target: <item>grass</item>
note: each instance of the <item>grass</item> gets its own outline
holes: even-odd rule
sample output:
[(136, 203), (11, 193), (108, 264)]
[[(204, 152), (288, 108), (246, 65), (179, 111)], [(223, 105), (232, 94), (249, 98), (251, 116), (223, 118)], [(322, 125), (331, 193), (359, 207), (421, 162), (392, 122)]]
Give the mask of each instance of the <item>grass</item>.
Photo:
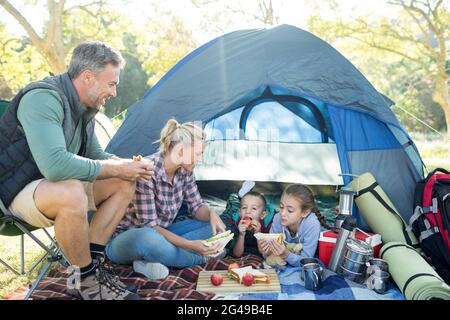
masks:
[[(437, 167), (443, 167), (450, 171), (450, 159), (444, 138), (437, 135), (427, 135), (413, 134), (413, 138), (425, 163), (430, 171)], [(37, 276), (39, 270), (44, 266), (45, 260), (29, 275), (25, 276), (17, 276), (0, 263), (0, 299), (21, 287), (30, 285)], [(20, 263), (20, 237), (8, 237), (0, 236), (0, 258), (4, 260), (18, 270)], [(25, 252), (26, 270), (30, 268), (33, 264), (43, 254), (43, 250), (30, 239), (26, 237), (25, 244)], [(33, 232), (38, 238), (48, 243), (45, 235), (41, 229)], [(48, 231), (53, 235), (53, 230), (51, 229)]]
[[(19, 288), (23, 286), (31, 285), (34, 280), (37, 276), (39, 272), (46, 262), (46, 258), (28, 275), (18, 276), (8, 269), (2, 264), (0, 264), (0, 299), (3, 298)], [(0, 258), (17, 270), (20, 270), (20, 237), (18, 236), (12, 237), (0, 236)], [(24, 245), (25, 249), (25, 271), (28, 271), (37, 260), (44, 254), (44, 250), (39, 247), (33, 240), (26, 236)], [(47, 245), (49, 242), (48, 238), (42, 230), (37, 230), (32, 233)], [(53, 234), (53, 229), (48, 229), (50, 234)]]
[(427, 166), (430, 172), (431, 171), (436, 168), (439, 167), (446, 169), (450, 171), (450, 156), (449, 152), (450, 146), (450, 142), (448, 142), (446, 137), (433, 133), (427, 134), (413, 133), (412, 136), (423, 160)]

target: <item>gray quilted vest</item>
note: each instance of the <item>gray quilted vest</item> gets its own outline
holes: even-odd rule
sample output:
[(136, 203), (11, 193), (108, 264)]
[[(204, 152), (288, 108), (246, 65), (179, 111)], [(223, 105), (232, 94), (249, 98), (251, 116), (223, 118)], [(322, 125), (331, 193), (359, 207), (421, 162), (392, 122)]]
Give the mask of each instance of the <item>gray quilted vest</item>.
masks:
[(96, 112), (89, 108), (88, 109), (80, 103), (77, 93), (67, 73), (58, 76), (48, 77), (42, 80), (30, 84), (20, 91), (11, 102), (6, 112), (0, 119), (0, 198), (8, 207), (16, 195), (29, 183), (43, 177), (36, 164), (31, 153), (22, 127), (17, 118), (17, 111), (21, 98), (29, 91), (35, 89), (48, 89), (57, 91), (63, 102), (64, 115), (63, 126), (63, 130), (67, 147), (69, 146), (74, 137), (76, 128), (79, 121), (83, 121), (82, 140), (82, 145), (77, 155), (84, 156), (93, 136), (95, 121), (93, 121)]

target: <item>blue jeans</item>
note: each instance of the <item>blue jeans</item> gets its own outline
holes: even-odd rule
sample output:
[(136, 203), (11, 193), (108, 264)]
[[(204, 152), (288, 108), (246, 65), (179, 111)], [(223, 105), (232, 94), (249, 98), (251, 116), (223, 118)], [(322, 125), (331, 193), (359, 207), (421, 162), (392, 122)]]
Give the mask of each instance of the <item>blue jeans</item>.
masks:
[[(141, 228), (132, 228), (118, 235), (109, 242), (106, 247), (106, 253), (109, 259), (115, 263), (122, 264), (130, 264), (135, 260), (144, 260), (150, 262), (158, 262), (168, 266), (180, 268), (188, 267), (206, 262), (207, 258), (193, 252), (177, 247), (171, 243), (161, 234), (152, 228), (146, 227)], [(206, 239), (212, 236), (212, 230), (209, 222), (205, 222), (189, 219), (171, 225), (166, 229), (188, 240), (201, 240)]]

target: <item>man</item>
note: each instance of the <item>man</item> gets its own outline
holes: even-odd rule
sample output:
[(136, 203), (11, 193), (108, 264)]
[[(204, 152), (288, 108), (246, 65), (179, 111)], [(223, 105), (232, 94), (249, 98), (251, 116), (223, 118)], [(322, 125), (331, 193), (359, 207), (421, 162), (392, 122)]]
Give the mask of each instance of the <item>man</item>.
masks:
[[(153, 166), (146, 162), (121, 159), (102, 150), (94, 133), (94, 116), (110, 97), (115, 97), (121, 69), (125, 62), (119, 52), (100, 42), (88, 42), (75, 47), (67, 73), (30, 84), (19, 92), (0, 121), (0, 197), (15, 216), (36, 227), (49, 227), (54, 225), (56, 238), (70, 264), (80, 270), (81, 282), (77, 292), (84, 299), (138, 299), (137, 295), (127, 290), (124, 285), (103, 266), (104, 248), (123, 216), (134, 194), (136, 179), (148, 181), (153, 173)], [(87, 210), (97, 210), (89, 225), (87, 218)]]

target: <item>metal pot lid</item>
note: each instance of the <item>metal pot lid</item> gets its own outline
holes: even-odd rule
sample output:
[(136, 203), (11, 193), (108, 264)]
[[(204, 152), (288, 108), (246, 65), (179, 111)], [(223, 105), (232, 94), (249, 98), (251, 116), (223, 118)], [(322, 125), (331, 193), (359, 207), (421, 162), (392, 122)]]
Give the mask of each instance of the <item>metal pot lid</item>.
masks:
[(372, 255), (373, 253), (372, 247), (370, 245), (363, 241), (354, 239), (350, 238), (352, 239), (348, 239), (347, 242), (346, 246), (351, 250), (354, 252), (356, 252), (365, 255)]

